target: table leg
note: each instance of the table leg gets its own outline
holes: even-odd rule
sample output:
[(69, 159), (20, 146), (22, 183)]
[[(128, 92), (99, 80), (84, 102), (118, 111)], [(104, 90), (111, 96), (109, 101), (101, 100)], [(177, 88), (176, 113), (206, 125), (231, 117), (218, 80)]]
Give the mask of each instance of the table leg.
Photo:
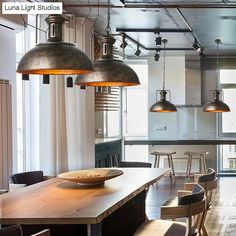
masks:
[(98, 224), (88, 224), (87, 227), (87, 236), (102, 236), (102, 224), (100, 223)]

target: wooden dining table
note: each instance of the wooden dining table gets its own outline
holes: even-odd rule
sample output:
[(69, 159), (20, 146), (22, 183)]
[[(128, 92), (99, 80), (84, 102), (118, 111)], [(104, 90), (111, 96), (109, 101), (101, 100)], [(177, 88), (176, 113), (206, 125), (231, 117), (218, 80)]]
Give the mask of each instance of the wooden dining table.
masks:
[(131, 236), (134, 232), (145, 220), (145, 207), (146, 189), (153, 184), (171, 170), (160, 168), (120, 168), (124, 173), (120, 176), (106, 181), (104, 185), (93, 187), (84, 187), (72, 182), (58, 178), (51, 179), (46, 181), (23, 188), (14, 192), (7, 193), (0, 196), (0, 223), (3, 227), (14, 224), (21, 224), (23, 230), (26, 235), (31, 234), (39, 230), (49, 228), (52, 236), (68, 235), (105, 236)]

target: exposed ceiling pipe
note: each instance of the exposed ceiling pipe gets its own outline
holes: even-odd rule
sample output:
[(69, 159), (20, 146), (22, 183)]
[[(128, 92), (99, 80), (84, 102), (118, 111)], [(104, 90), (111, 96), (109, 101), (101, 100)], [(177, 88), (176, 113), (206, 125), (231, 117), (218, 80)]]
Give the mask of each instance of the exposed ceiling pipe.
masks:
[[(208, 8), (206, 9), (213, 8), (217, 9), (222, 8), (236, 8), (236, 4), (234, 3), (195, 3), (191, 4), (187, 3), (169, 4), (168, 3), (164, 4), (156, 4), (148, 3), (150, 4), (142, 3), (125, 3), (125, 7), (121, 6), (116, 6), (112, 5), (111, 8), (126, 8), (141, 9), (164, 8), (187, 8), (189, 9), (194, 8), (201, 9)], [(64, 8), (65, 7), (71, 8), (69, 7), (78, 8), (107, 8), (107, 4), (64, 4)]]

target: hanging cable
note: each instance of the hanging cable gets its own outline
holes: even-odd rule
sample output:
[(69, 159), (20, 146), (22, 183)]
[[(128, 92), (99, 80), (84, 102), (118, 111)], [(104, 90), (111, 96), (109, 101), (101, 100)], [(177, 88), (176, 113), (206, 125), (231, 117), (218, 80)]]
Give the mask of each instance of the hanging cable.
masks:
[(165, 51), (167, 41), (165, 38), (163, 41), (164, 46), (164, 50), (163, 63), (163, 71), (164, 69), (163, 74), (163, 90), (165, 90), (165, 65), (166, 53), (166, 49)]
[(109, 35), (111, 31), (110, 22), (110, 0), (108, 0), (108, 4), (107, 7), (108, 5), (107, 10), (107, 26), (105, 30), (108, 36), (108, 33)]
[(218, 76), (219, 70), (218, 72), (219, 68), (219, 45), (221, 41), (219, 40), (221, 39), (216, 39), (215, 42), (217, 45), (217, 52), (216, 67), (216, 90), (218, 90)]
[[(73, 88), (73, 79), (70, 74), (66, 79), (66, 84), (67, 88)], [(71, 18), (69, 18), (69, 42), (70, 44), (70, 40), (71, 28)]]

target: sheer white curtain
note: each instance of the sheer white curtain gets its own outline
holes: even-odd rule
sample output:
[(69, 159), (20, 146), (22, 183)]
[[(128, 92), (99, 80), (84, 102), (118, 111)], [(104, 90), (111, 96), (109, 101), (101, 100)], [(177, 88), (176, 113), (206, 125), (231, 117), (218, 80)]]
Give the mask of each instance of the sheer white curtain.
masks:
[[(41, 78), (35, 82), (35, 80), (30, 80), (30, 87), (25, 99), (26, 103), (25, 136), (26, 137), (25, 156), (26, 170), (30, 170), (39, 169), (43, 170), (46, 175), (53, 175), (70, 170), (95, 167), (95, 123), (94, 100), (94, 88), (88, 88), (82, 90), (74, 84), (74, 88), (66, 88), (64, 76), (50, 76), (50, 85), (44, 85)], [(79, 42), (79, 48), (86, 52), (88, 56), (91, 56), (91, 50), (93, 46), (91, 39), (91, 29), (93, 25), (89, 20), (85, 22), (83, 18), (77, 18), (76, 29), (74, 24), (72, 28), (65, 27), (64, 39), (69, 42), (68, 32)], [(74, 42), (72, 39), (70, 42)]]

